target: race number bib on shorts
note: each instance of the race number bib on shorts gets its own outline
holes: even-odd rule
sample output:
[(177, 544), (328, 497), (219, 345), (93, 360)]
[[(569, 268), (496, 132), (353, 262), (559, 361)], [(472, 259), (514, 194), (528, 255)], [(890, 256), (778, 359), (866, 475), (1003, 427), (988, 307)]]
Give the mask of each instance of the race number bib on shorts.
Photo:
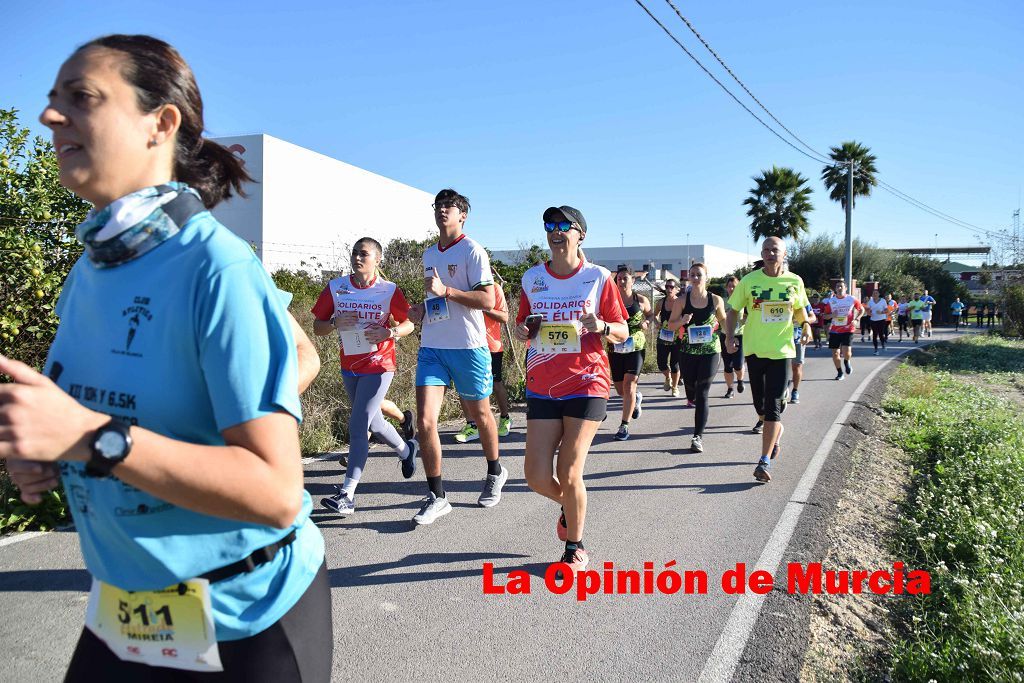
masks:
[(209, 580), (194, 579), (159, 590), (129, 592), (94, 579), (87, 608), (86, 626), (123, 661), (194, 671), (209, 672), (223, 671), (216, 640), (209, 590)]
[(378, 350), (378, 345), (370, 342), (367, 338), (365, 329), (360, 328), (351, 330), (343, 330), (339, 332), (343, 354), (347, 356), (361, 355), (374, 352)]
[(787, 323), (791, 321), (791, 303), (787, 301), (775, 302), (765, 301), (761, 303), (761, 322), (766, 324), (779, 323)]
[(693, 345), (699, 345), (708, 343), (712, 341), (714, 337), (713, 329), (711, 325), (690, 325), (687, 329), (688, 342)]
[(442, 296), (428, 299), (424, 302), (425, 310), (425, 323), (431, 324), (449, 319), (448, 300)]
[(659, 330), (659, 340), (663, 342), (670, 343), (674, 341), (676, 337), (675, 331), (671, 330), (664, 326)]
[(581, 349), (579, 332), (574, 324), (552, 324), (544, 323), (534, 341), (537, 345), (537, 352), (544, 354), (555, 354), (580, 353)]
[(613, 352), (623, 354), (635, 351), (635, 342), (633, 338), (629, 337), (623, 342), (617, 343), (613, 345)]

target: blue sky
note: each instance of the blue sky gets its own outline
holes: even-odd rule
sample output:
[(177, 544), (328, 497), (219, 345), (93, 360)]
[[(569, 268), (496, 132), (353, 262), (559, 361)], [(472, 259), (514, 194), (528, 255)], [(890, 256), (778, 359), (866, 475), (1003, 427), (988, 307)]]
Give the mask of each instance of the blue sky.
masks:
[[(755, 173), (775, 165), (792, 167), (811, 179), (815, 211), (810, 214), (812, 234), (842, 233), (844, 217), (818, 181), (821, 166), (781, 143), (731, 100), (630, 0), (483, 2), (152, 2), (46, 3), (13, 0), (3, 11), (9, 27), (0, 49), (0, 107), (17, 107), (33, 130), (44, 132), (35, 119), (58, 67), (77, 44), (113, 31), (152, 33), (174, 44), (192, 65), (204, 97), (211, 135), (264, 132), (431, 192), (451, 185), (469, 196), (474, 206), (468, 229), (493, 250), (542, 239), (539, 215), (547, 205), (568, 203), (584, 211), (593, 246), (642, 245), (706, 242), (743, 251), (750, 239), (743, 203)], [(818, 151), (852, 138), (873, 148), (882, 180), (948, 214), (986, 228), (1007, 228), (1020, 199), (1024, 153), (1024, 54), (1019, 43), (1024, 7), (1020, 0), (862, 2), (720, 3), (675, 3), (737, 74), (782, 122)], [(854, 235), (885, 246), (933, 246), (978, 243), (974, 235), (878, 191), (856, 204)], [(709, 67), (715, 61), (662, 0), (644, 2)]]

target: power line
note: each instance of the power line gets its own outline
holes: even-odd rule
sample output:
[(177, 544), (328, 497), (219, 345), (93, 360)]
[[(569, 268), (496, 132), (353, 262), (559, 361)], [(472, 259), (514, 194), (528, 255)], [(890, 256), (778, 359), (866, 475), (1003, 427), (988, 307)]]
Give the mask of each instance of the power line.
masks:
[(770, 132), (787, 145), (802, 155), (820, 163), (832, 163), (831, 161), (809, 154), (798, 147), (784, 137), (762, 119), (741, 101), (717, 78), (703, 65), (697, 57), (685, 47), (663, 23), (654, 16), (641, 0), (634, 0), (648, 15), (669, 37), (681, 49), (698, 65), (705, 74), (709, 77), (738, 104)]
[(733, 79), (749, 95), (752, 100), (758, 104), (765, 113), (793, 138), (811, 152), (821, 157), (827, 157), (809, 145), (781, 122), (752, 92), (739, 78), (708, 43), (687, 18), (683, 16), (672, 0), (666, 0), (666, 2), (697, 38)]
[[(651, 12), (640, 0), (634, 0), (668, 36), (721, 88), (738, 104), (774, 135), (801, 154), (827, 166), (845, 166), (846, 164), (821, 153), (809, 145), (787, 127), (762, 103), (721, 58), (671, 0), (665, 1), (689, 29), (727, 72), (773, 121), (813, 154), (809, 154), (798, 148), (776, 131), (744, 104), (701, 63)], [(858, 170), (861, 176), (871, 180), (879, 187), (907, 203), (931, 215), (954, 225), (986, 237), (1006, 237), (1000, 233), (980, 227), (939, 211), (891, 185), (879, 180), (874, 176)]]

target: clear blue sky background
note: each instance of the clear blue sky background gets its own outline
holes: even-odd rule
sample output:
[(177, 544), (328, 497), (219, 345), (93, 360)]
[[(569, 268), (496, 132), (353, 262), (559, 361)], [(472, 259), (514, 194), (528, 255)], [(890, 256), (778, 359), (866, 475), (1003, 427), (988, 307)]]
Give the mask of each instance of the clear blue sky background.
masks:
[[(750, 243), (743, 201), (752, 185), (751, 176), (774, 164), (793, 167), (813, 181), (812, 234), (841, 234), (844, 215), (819, 184), (820, 166), (781, 143), (734, 103), (630, 0), (482, 2), (152, 2), (148, 1), (48, 2), (4, 2), (5, 36), (0, 45), (0, 106), (18, 108), (35, 131), (45, 132), (35, 120), (58, 67), (78, 43), (111, 32), (148, 32), (172, 42), (191, 63), (203, 92), (210, 134), (267, 133), (431, 192), (450, 184), (469, 196), (473, 204), (471, 232), (493, 250), (541, 240), (540, 213), (547, 205), (567, 203), (582, 209), (590, 225), (592, 246), (637, 245), (704, 242), (742, 250)], [(819, 151), (851, 138), (867, 144), (877, 156), (880, 179), (951, 215), (987, 228), (1006, 228), (1019, 205), (1022, 182), (1024, 52), (1019, 41), (1024, 9), (1021, 0), (817, 2), (767, 3), (705, 1), (676, 3), (716, 50), (779, 119)], [(975, 236), (878, 191), (856, 204), (854, 235), (890, 247), (934, 245), (977, 244)], [(706, 65), (715, 62), (662, 0), (645, 2)]]

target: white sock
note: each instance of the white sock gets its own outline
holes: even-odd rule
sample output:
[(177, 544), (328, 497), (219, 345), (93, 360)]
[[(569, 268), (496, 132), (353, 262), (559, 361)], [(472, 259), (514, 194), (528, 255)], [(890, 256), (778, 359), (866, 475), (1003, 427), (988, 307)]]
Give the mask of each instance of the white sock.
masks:
[(349, 499), (354, 499), (354, 494), (360, 481), (351, 479), (350, 477), (346, 477), (343, 483), (341, 490)]

